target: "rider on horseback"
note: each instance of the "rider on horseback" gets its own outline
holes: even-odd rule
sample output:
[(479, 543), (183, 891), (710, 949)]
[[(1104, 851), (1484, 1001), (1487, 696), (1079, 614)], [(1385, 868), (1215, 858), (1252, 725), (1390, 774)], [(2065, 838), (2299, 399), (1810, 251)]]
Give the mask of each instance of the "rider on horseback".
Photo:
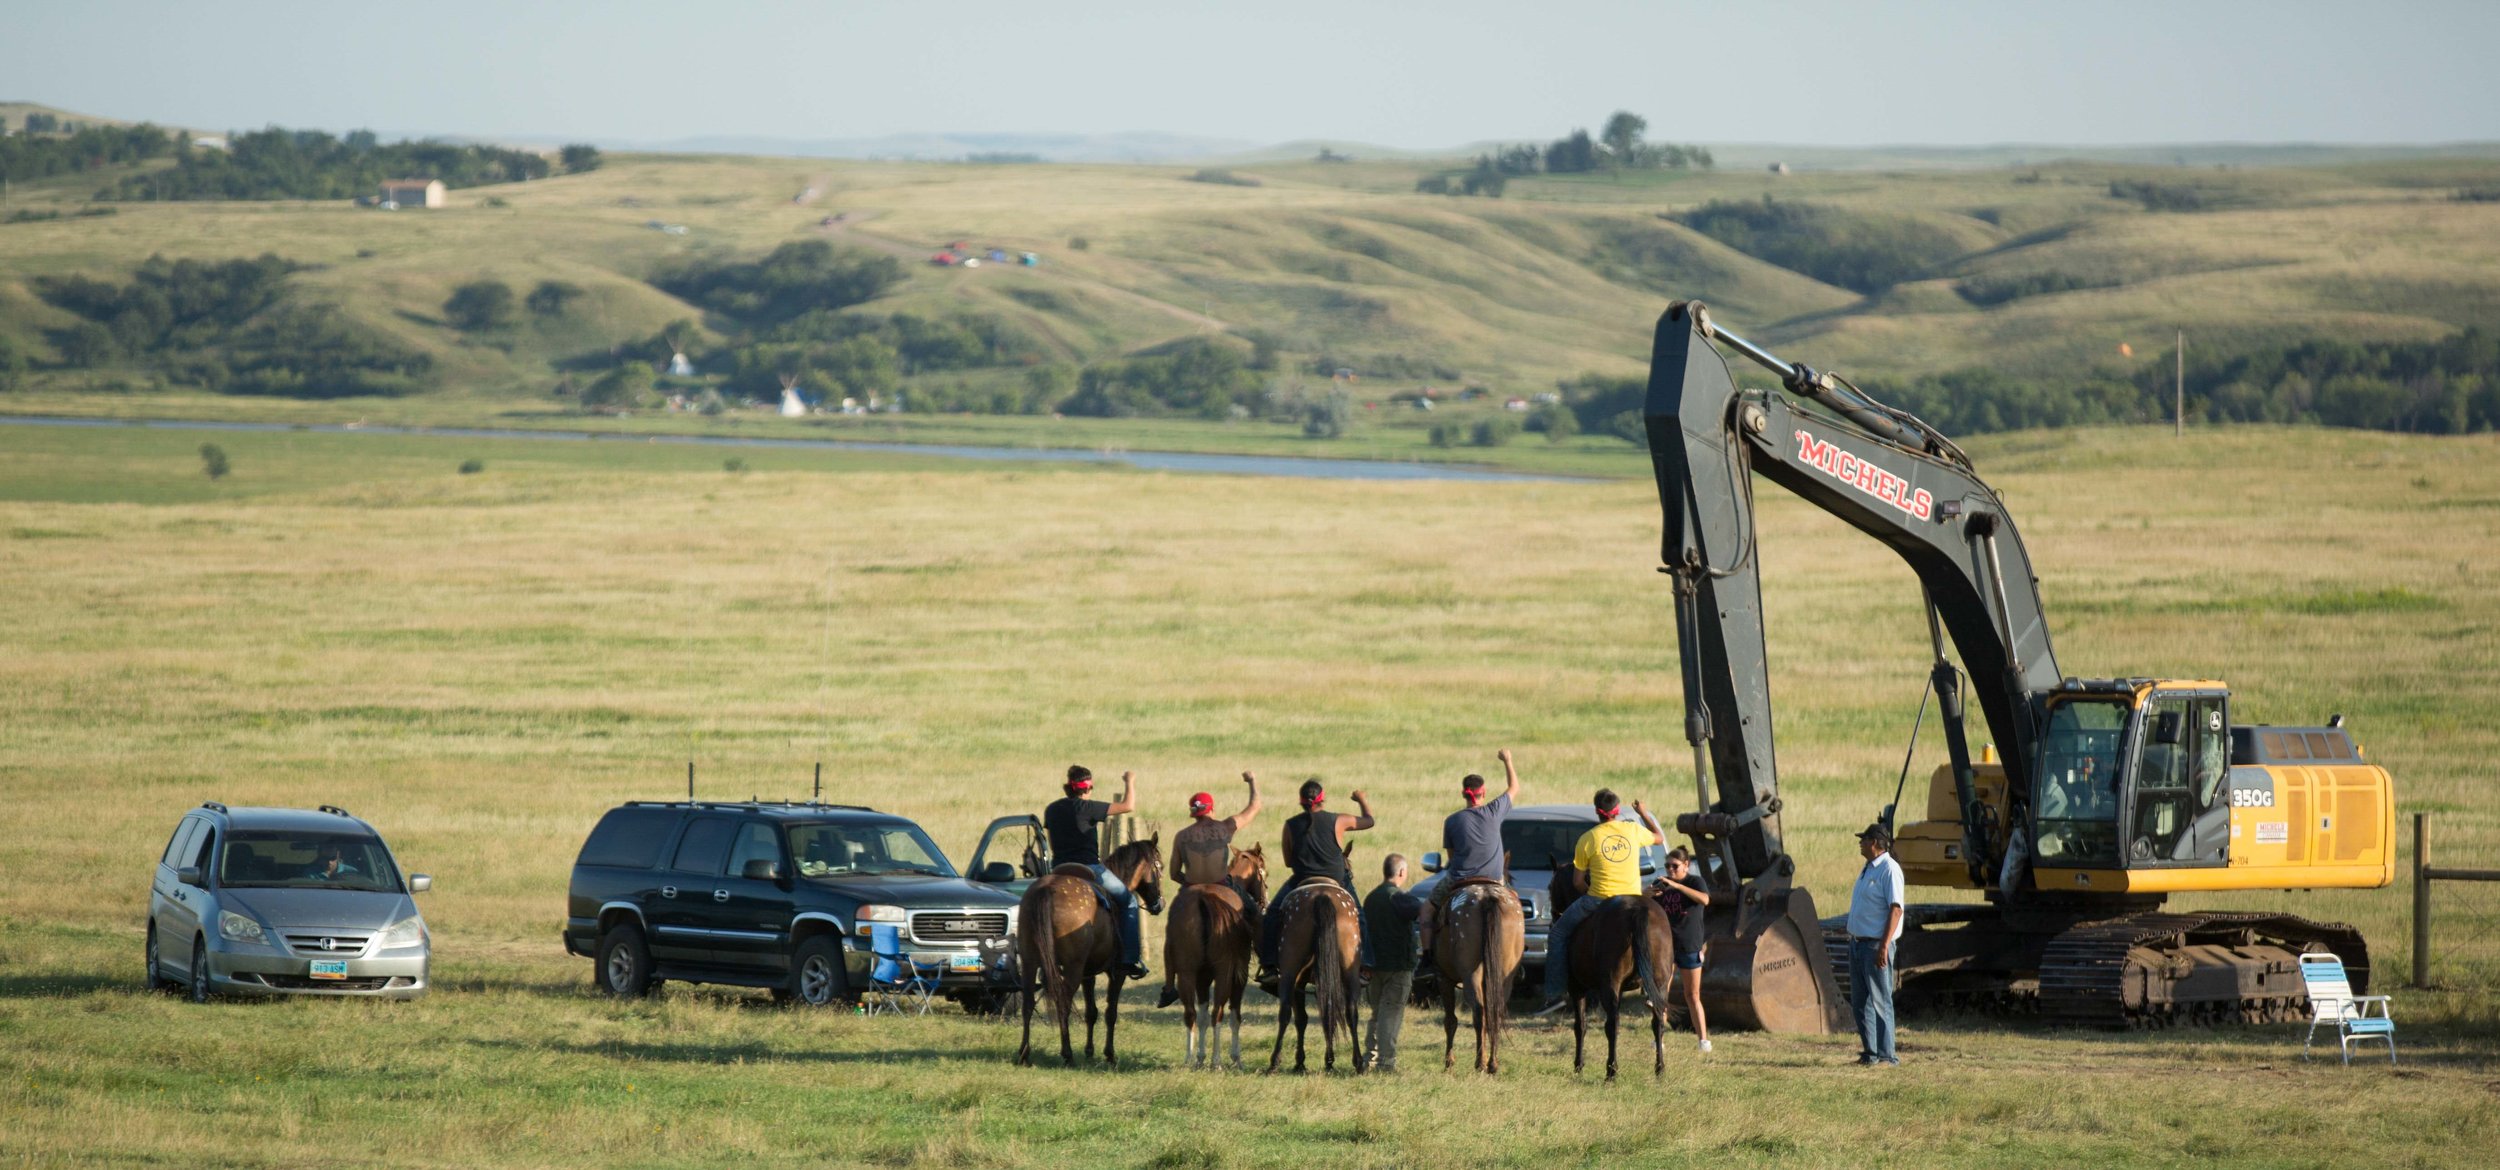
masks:
[[(1287, 820), (1283, 833), (1283, 852), (1290, 876), (1271, 900), (1271, 906), (1282, 907), (1290, 893), (1316, 879), (1332, 880), (1351, 897), (1356, 893), (1351, 869), (1344, 850), (1345, 833), (1371, 829), (1376, 821), (1363, 791), (1350, 794), (1361, 815), (1335, 814), (1322, 811), (1325, 795), (1323, 783), (1315, 777), (1299, 786), (1299, 802), (1304, 812)], [(1275, 977), (1284, 914), (1266, 914), (1259, 940), (1260, 982)]]
[(1421, 919), (1423, 953), (1430, 955), (1437, 922), (1447, 911), (1448, 904), (1461, 885), (1484, 881), (1501, 882), (1506, 877), (1506, 857), (1501, 835), (1502, 824), (1520, 792), (1520, 780), (1508, 748), (1496, 753), (1506, 772), (1506, 790), (1489, 802), (1485, 801), (1486, 778), (1472, 773), (1462, 781), (1462, 794), (1467, 806), (1449, 815), (1444, 822), (1442, 870)]
[(1109, 816), (1130, 813), (1135, 810), (1134, 772), (1123, 772), (1123, 788), (1119, 800), (1108, 803), (1087, 798), (1092, 788), (1092, 773), (1086, 767), (1071, 765), (1063, 789), (1066, 796), (1045, 806), (1042, 817), (1055, 863), (1087, 865), (1120, 917), (1120, 959), (1128, 979), (1144, 979), (1149, 972), (1143, 964), (1139, 909), (1134, 893), (1104, 866), (1100, 848), (1100, 828)]
[[(1244, 884), (1230, 876), (1231, 843), (1237, 832), (1248, 827), (1262, 806), (1253, 772), (1241, 773), (1250, 793), (1243, 809), (1227, 818), (1213, 818), (1214, 796), (1201, 792), (1190, 797), (1188, 808), (1193, 821), (1173, 836), (1173, 876), (1180, 886), (1225, 885), (1241, 897), (1245, 917), (1254, 935), (1260, 928), (1263, 905)], [(1179, 996), (1169, 970), (1157, 1007), (1170, 1006)]]
[[(1612, 897), (1642, 894), (1640, 853), (1646, 847), (1663, 843), (1663, 829), (1641, 801), (1632, 802), (1637, 822), (1618, 820), (1620, 801), (1615, 791), (1600, 788), (1591, 800), (1598, 823), (1577, 842), (1573, 863), (1585, 885), (1585, 895), (1569, 905), (1549, 926), (1544, 981), (1548, 1002), (1537, 1014), (1548, 1015), (1566, 1006), (1572, 931)], [(1557, 904), (1562, 900), (1564, 876), (1558, 873), (1554, 893)]]

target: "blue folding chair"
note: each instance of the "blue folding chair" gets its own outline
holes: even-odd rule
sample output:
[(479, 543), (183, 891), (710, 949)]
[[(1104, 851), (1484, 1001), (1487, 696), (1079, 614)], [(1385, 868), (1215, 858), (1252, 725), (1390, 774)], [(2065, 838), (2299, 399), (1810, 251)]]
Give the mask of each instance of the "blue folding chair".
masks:
[[(2318, 1027), (2331, 1022), (2335, 1025), (2344, 1064), (2349, 1065), (2351, 1044), (2357, 1039), (2384, 1041), (2392, 1064), (2396, 1063), (2393, 1022), (2388, 1010), (2390, 996), (2353, 996), (2348, 975), (2340, 957), (2331, 953), (2319, 952), (2300, 955), (2300, 966), (2313, 1014), (2303, 1053), (2305, 1060)], [(2371, 1004), (2377, 1004), (2376, 1014), (2372, 1014)]]
[(870, 924), (872, 962), (869, 985), (863, 998), (871, 1015), (884, 1011), (899, 1014), (926, 1015), (938, 988), (937, 976), (941, 969), (940, 963), (916, 963), (903, 947), (899, 927), (891, 924)]

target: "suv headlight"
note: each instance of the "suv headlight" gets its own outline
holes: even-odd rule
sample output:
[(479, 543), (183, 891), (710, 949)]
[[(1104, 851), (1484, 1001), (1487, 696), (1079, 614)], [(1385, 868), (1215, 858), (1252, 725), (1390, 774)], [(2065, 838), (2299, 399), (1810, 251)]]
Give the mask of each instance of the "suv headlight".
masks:
[(907, 915), (903, 908), (890, 905), (871, 904), (861, 906), (855, 914), (855, 934), (861, 937), (868, 937), (871, 924), (891, 924), (900, 925), (907, 922)]
[(376, 943), (378, 948), (400, 948), (422, 944), (427, 941), (424, 924), (420, 916), (412, 916), (389, 927), (378, 936)]
[(263, 928), (255, 919), (243, 914), (228, 910), (219, 914), (219, 933), (225, 940), (267, 945), (268, 940)]

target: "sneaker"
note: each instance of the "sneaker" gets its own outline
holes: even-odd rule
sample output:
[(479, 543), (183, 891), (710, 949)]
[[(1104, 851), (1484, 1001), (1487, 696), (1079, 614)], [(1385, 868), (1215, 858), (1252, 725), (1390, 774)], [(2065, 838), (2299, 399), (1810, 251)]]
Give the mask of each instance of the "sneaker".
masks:
[(1178, 1002), (1179, 993), (1175, 985), (1167, 983), (1163, 986), (1157, 1002), (1157, 1008), (1167, 1008)]
[(1534, 1017), (1544, 1017), (1553, 1015), (1568, 1007), (1570, 1002), (1568, 996), (1555, 996), (1548, 1003), (1529, 1014)]
[(1894, 1068), (1900, 1067), (1901, 1062), (1896, 1058), (1885, 1058), (1874, 1062), (1876, 1066)]
[(1708, 1054), (1713, 1051), (1712, 1042), (1706, 1038), (1699, 1041), (1698, 1050), (1700, 1054)]

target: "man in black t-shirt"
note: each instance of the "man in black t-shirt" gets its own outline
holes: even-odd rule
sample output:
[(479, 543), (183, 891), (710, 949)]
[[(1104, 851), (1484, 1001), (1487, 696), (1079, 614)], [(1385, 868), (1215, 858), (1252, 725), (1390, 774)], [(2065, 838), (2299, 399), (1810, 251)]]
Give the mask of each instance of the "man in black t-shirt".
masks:
[(1120, 959), (1129, 980), (1141, 980), (1149, 974), (1142, 962), (1142, 939), (1138, 906), (1133, 892), (1103, 865), (1100, 847), (1100, 828), (1110, 816), (1128, 813), (1135, 809), (1134, 772), (1123, 772), (1123, 790), (1117, 802), (1091, 800), (1092, 774), (1086, 767), (1073, 765), (1068, 769), (1063, 798), (1047, 805), (1041, 814), (1055, 864), (1081, 864), (1089, 867), (1120, 913)]

